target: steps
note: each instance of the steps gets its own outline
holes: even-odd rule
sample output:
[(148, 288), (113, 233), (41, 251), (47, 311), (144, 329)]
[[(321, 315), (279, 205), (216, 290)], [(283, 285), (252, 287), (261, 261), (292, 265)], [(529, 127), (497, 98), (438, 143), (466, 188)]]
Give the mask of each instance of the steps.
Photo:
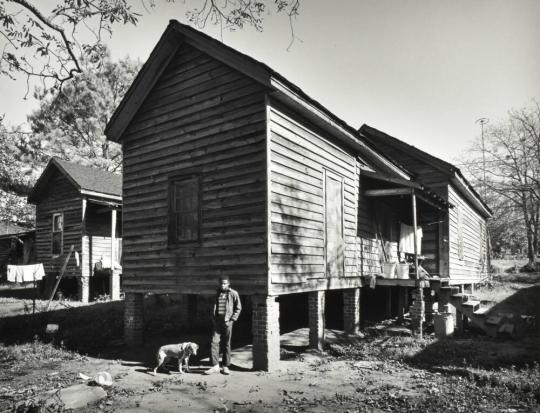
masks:
[(476, 300), (471, 294), (464, 293), (460, 293), (458, 287), (450, 286), (447, 280), (431, 280), (431, 287), (438, 295), (442, 302), (447, 302), (455, 307), (458, 313), (462, 314), (468, 318), (472, 324), (483, 330), (488, 335), (494, 337), (498, 335), (510, 335), (514, 332), (513, 328), (509, 326), (504, 317), (493, 316), (489, 316), (490, 308), (482, 307), (480, 301)]

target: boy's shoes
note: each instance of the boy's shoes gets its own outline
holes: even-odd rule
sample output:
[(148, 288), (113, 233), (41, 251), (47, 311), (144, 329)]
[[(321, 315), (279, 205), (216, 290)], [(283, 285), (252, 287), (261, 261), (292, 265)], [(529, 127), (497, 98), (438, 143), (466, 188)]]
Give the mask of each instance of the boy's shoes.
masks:
[(213, 366), (205, 371), (204, 374), (208, 375), (213, 374), (219, 372), (219, 364), (217, 364)]

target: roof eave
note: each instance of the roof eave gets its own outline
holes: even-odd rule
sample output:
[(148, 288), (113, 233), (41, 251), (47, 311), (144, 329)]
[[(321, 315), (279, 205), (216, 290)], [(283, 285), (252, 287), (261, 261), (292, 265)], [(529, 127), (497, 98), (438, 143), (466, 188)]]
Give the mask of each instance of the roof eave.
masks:
[(69, 181), (80, 193), (81, 187), (53, 156), (49, 161), (36, 183), (29, 193), (27, 197), (27, 202), (34, 204), (38, 201), (40, 192), (42, 191), (42, 187), (50, 176), (52, 167), (56, 167)]
[(450, 182), (456, 186), (457, 188), (469, 202), (471, 202), (478, 212), (480, 212), (484, 218), (488, 218), (492, 217), (493, 213), (489, 207), (482, 201), (480, 197), (461, 174), (459, 170), (455, 170), (454, 175), (450, 178)]
[(121, 195), (117, 195), (109, 194), (101, 192), (83, 189), (81, 189), (80, 192), (83, 195), (90, 196), (117, 201), (122, 201), (122, 197)]
[(389, 168), (403, 179), (410, 180), (411, 178), (407, 173), (394, 164), (360, 140), (356, 130), (342, 121), (321, 105), (315, 102), (303, 93), (293, 90), (292, 84), (280, 76), (272, 76), (270, 80), (272, 89), (270, 96), (274, 98), (300, 113), (316, 125), (328, 130), (332, 130), (334, 136), (341, 140), (344, 144), (363, 154), (368, 154), (382, 164)]

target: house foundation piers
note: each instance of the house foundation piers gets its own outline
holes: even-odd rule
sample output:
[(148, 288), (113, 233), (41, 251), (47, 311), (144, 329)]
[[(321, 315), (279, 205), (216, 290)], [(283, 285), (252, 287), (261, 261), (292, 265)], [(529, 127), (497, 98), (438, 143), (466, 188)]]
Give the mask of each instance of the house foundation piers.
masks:
[(412, 329), (414, 334), (418, 336), (422, 337), (422, 332), (423, 324), (425, 320), (425, 304), (424, 293), (423, 288), (419, 287), (420, 288), (415, 288), (412, 294), (412, 304), (409, 310), (412, 323)]
[(84, 276), (79, 276), (77, 282), (78, 280), (77, 286), (78, 290), (77, 295), (78, 293), (78, 298), (81, 302), (86, 303), (90, 302), (89, 301), (90, 295), (90, 277)]
[(125, 341), (128, 346), (133, 346), (142, 344), (143, 340), (144, 326), (144, 297), (143, 293), (125, 292), (124, 309), (124, 337)]
[(308, 293), (309, 328), (309, 347), (316, 350), (321, 351), (323, 350), (324, 340), (325, 318), (325, 290), (321, 291), (313, 291)]
[(279, 304), (274, 296), (254, 295), (252, 298), (252, 323), (253, 345), (253, 368), (257, 370), (272, 371), (278, 368), (280, 357), (280, 347)]
[(352, 289), (347, 289), (343, 290), (343, 315), (344, 329), (345, 333), (351, 335), (355, 335), (359, 333), (360, 327), (360, 316), (361, 292), (360, 288), (354, 288)]

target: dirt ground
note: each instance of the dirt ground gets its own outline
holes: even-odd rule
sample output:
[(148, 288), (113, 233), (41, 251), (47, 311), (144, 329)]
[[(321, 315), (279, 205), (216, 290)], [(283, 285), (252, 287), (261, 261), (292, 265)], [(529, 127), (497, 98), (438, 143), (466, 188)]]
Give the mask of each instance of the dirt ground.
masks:
[[(91, 376), (100, 371), (109, 371), (114, 381), (111, 387), (106, 388), (107, 398), (78, 411), (87, 412), (378, 412), (386, 411), (475, 412), (540, 412), (540, 336), (536, 329), (526, 336), (504, 340), (487, 338), (477, 332), (472, 331), (463, 336), (445, 340), (436, 340), (428, 329), (425, 339), (389, 335), (386, 328), (393, 320), (364, 329), (365, 337), (346, 337), (340, 331), (326, 330), (327, 347), (325, 353), (312, 353), (307, 348), (307, 328), (296, 330), (281, 336), (282, 357), (278, 371), (270, 373), (251, 370), (251, 349), (249, 345), (237, 345), (233, 353), (233, 367), (231, 375), (216, 374), (209, 376), (202, 374), (208, 365), (204, 348), (201, 359), (192, 360), (192, 372), (180, 375), (172, 368), (155, 376), (148, 374), (148, 369), (152, 367), (156, 348), (173, 340), (167, 333), (152, 335), (140, 349), (127, 350), (121, 340), (121, 303), (103, 303), (85, 308), (68, 308), (56, 302), (56, 310), (47, 319), (28, 315), (28, 302), (12, 296), (0, 300), (3, 317), (0, 321), (0, 403), (0, 411), (37, 412), (44, 392), (82, 383), (79, 372)], [(75, 332), (63, 341), (48, 345), (44, 337), (33, 337), (31, 333), (50, 320), (57, 320)], [(535, 311), (540, 284), (521, 285), (518, 303), (528, 303), (527, 311)], [(192, 334), (185, 337), (207, 346), (205, 337)], [(510, 294), (517, 286), (503, 289), (501, 294)], [(168, 317), (160, 310), (159, 317), (165, 321)], [(487, 292), (494, 294), (494, 286)], [(506, 302), (513, 297), (505, 295)]]

